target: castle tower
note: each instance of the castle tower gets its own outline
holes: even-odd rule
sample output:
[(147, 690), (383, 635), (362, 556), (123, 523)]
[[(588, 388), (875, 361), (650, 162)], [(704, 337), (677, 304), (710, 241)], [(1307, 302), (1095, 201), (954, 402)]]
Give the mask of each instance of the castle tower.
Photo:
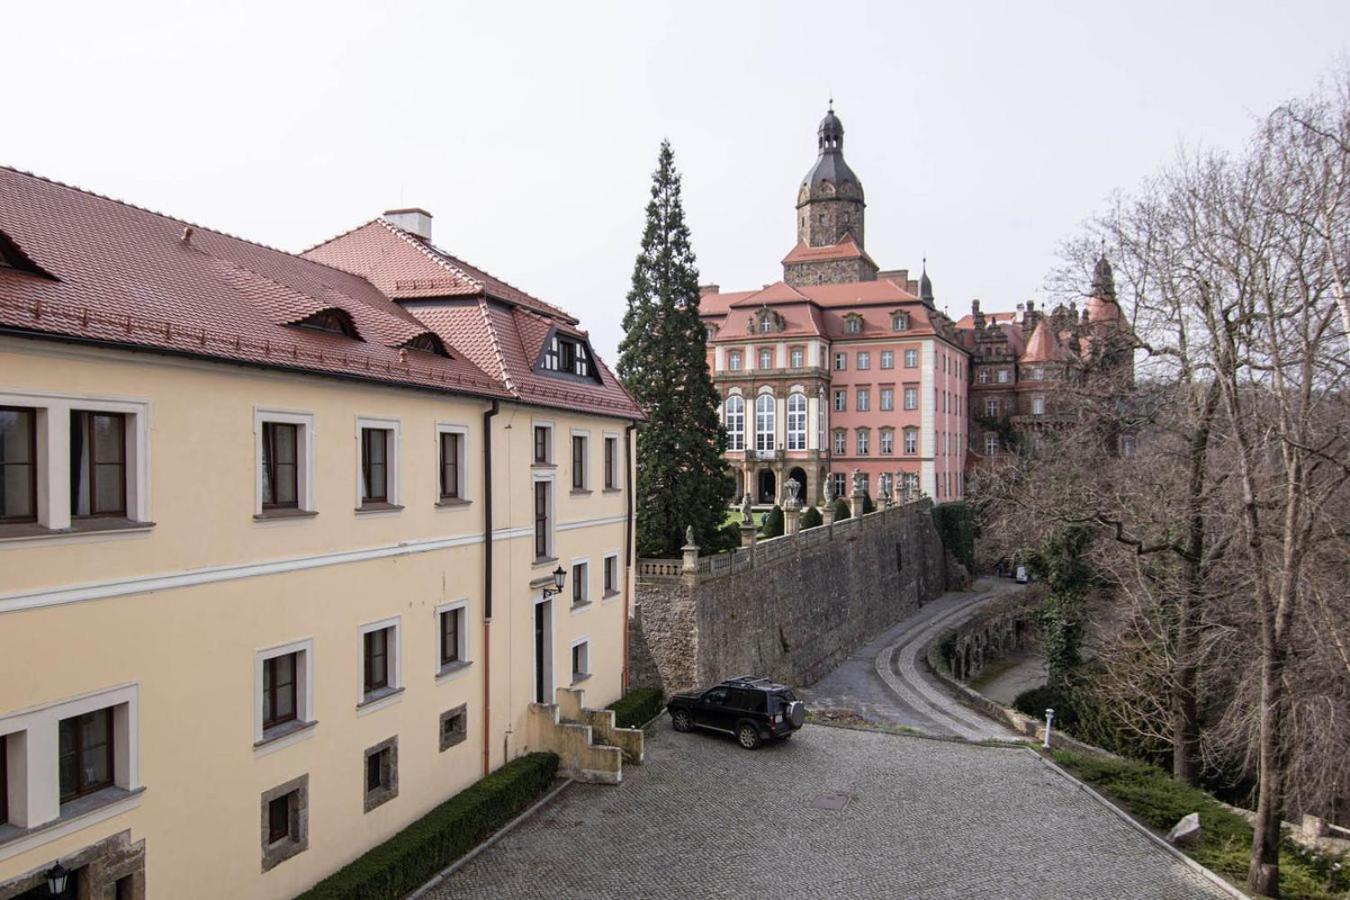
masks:
[(796, 204), (798, 220), (798, 241), (809, 247), (820, 247), (838, 244), (850, 234), (860, 249), (864, 247), (864, 195), (861, 183), (845, 161), (842, 153), (844, 130), (841, 120), (833, 112), (832, 102), (818, 129), (818, 158), (801, 183)]

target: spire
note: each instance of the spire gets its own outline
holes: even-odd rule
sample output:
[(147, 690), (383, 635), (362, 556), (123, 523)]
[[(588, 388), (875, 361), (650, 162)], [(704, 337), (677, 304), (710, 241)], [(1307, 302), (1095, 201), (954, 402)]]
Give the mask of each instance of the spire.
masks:
[(926, 256), (923, 257), (922, 272), (920, 282), (920, 299), (927, 304), (931, 306), (934, 302), (934, 296), (932, 283), (926, 271)]
[(1101, 299), (1114, 301), (1116, 296), (1112, 267), (1103, 252), (1099, 257), (1094, 267), (1090, 296)]

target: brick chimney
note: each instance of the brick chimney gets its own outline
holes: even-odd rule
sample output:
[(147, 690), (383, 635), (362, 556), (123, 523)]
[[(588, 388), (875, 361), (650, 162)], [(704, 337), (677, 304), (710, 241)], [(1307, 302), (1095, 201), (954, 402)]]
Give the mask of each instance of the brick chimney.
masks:
[(404, 208), (384, 211), (383, 218), (400, 229), (410, 233), (425, 243), (430, 243), (432, 234), (432, 214), (420, 208)]
[(720, 286), (716, 284), (699, 285), (699, 293), (700, 297), (711, 294), (720, 294)]

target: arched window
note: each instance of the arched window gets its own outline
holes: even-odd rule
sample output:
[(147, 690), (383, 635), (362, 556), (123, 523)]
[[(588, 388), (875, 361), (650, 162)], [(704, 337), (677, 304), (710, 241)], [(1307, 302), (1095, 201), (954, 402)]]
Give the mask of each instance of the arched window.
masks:
[(755, 451), (772, 451), (775, 447), (775, 398), (769, 394), (761, 394), (755, 400)]
[(792, 393), (787, 400), (787, 450), (806, 450), (807, 411), (807, 401), (803, 393)]
[(744, 450), (745, 409), (743, 397), (737, 395), (732, 395), (727, 399), (725, 407), (725, 420), (728, 437), (728, 450), (737, 451)]

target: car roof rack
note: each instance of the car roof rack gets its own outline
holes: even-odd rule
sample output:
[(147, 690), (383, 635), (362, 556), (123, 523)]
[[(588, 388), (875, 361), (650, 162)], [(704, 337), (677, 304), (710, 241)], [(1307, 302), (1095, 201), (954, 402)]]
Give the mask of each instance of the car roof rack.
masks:
[(770, 679), (763, 677), (757, 677), (746, 675), (725, 679), (722, 684), (744, 686), (763, 683), (769, 683)]

